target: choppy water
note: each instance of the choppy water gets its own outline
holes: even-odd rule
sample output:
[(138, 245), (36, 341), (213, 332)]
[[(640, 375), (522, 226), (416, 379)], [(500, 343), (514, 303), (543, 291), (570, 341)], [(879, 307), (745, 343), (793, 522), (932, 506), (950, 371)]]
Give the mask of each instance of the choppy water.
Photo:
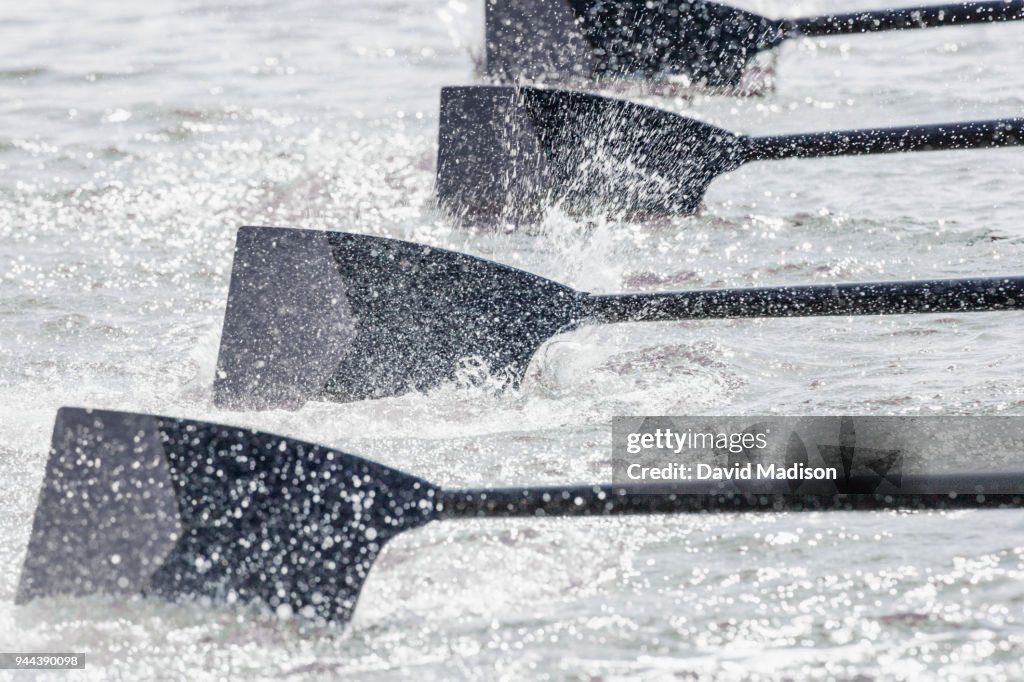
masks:
[[(609, 474), (610, 417), (617, 414), (1024, 413), (1021, 314), (624, 325), (575, 332), (545, 346), (519, 392), (488, 384), (350, 405), (311, 403), (297, 413), (236, 414), (213, 409), (210, 389), (235, 229), (243, 223), (328, 227), (415, 239), (492, 257), (585, 289), (600, 292), (1024, 272), (1024, 156), (1019, 149), (753, 164), (713, 183), (704, 215), (656, 224), (579, 223), (554, 215), (535, 233), (472, 233), (454, 228), (431, 206), (439, 86), (473, 82), (472, 50), (479, 50), (482, 3), (320, 0), (287, 3), (165, 0), (142, 3), (47, 1), (4, 5), (0, 69), (0, 650), (86, 650), (90, 667), (59, 679), (337, 678), (666, 679), (712, 676), (723, 679), (1020, 679), (1024, 672), (1024, 518), (1019, 513), (865, 514), (437, 524), (396, 539), (376, 565), (350, 628), (321, 628), (247, 609), (104, 599), (55, 599), (15, 609), (12, 602), (57, 406), (69, 404), (147, 411), (250, 425), (357, 452), (445, 484), (478, 485), (604, 480)], [(771, 133), (1020, 115), (1024, 102), (1022, 25), (1005, 25), (790, 43), (779, 52), (777, 91), (759, 99), (654, 100), (740, 132)], [(883, 4), (761, 1), (743, 5), (773, 15), (852, 9)]]

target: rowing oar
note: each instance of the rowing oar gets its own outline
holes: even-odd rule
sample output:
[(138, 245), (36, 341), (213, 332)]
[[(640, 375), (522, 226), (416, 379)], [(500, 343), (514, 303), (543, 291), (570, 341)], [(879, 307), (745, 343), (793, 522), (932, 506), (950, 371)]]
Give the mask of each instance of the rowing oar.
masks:
[(213, 395), (218, 406), (240, 409), (297, 408), (309, 399), (358, 400), (428, 390), (453, 379), (470, 361), (517, 386), (535, 352), (551, 337), (587, 323), (604, 323), (739, 318), (975, 312), (1024, 308), (1024, 277), (789, 286), (611, 295), (589, 294), (496, 262), (419, 244), (366, 235), (265, 227), (242, 227), (238, 233)]
[(776, 47), (787, 39), (1024, 20), (1024, 2), (1003, 0), (901, 8), (792, 19), (772, 19), (726, 5), (700, 0), (487, 0), (485, 22), (486, 44), (486, 70), (490, 75), (514, 82), (524, 79), (547, 80), (586, 77), (597, 79), (618, 78), (654, 79), (685, 74), (691, 81), (715, 87), (739, 85), (749, 63), (759, 52)]
[(787, 480), (753, 494), (721, 482), (679, 483), (671, 493), (607, 485), (501, 489), (448, 490), (430, 482), (335, 449), (244, 428), (142, 414), (63, 408), (58, 413), (46, 472), (15, 602), (50, 596), (101, 593), (264, 603), (279, 612), (334, 622), (348, 621), (372, 564), (384, 545), (399, 533), (438, 520), (495, 517), (608, 516), (640, 514), (896, 509), (1018, 508), (1024, 501), (1024, 473), (903, 474), (896, 483), (882, 475), (861, 474), (848, 480), (807, 482), (807, 493), (793, 494)]
[(741, 135), (675, 113), (622, 100), (569, 91), (498, 86), (448, 87), (442, 90), (436, 192), (440, 205), (468, 222), (536, 222), (550, 205), (556, 205), (569, 214), (603, 213), (630, 218), (696, 212), (711, 181), (751, 161), (1017, 146), (1024, 140), (1024, 118), (1018, 118), (886, 128), (753, 137)]

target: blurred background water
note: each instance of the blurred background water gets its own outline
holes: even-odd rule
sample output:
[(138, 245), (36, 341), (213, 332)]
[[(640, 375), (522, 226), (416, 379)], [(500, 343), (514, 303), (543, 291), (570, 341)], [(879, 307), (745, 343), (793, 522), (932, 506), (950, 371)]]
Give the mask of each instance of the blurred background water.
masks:
[[(3, 6), (4, 39), (0, 44), (0, 650), (89, 651), (88, 668), (60, 679), (335, 679), (341, 676), (504, 679), (1020, 679), (1024, 674), (1024, 519), (1017, 513), (856, 514), (439, 524), (399, 537), (379, 559), (350, 628), (317, 627), (249, 608), (102, 598), (47, 600), (16, 609), (13, 599), (57, 407), (67, 404), (145, 411), (249, 425), (346, 449), (446, 484), (489, 485), (607, 480), (613, 414), (1020, 414), (1024, 409), (1021, 314), (639, 324), (585, 329), (557, 338), (540, 351), (521, 390), (508, 390), (489, 377), (419, 395), (343, 405), (312, 402), (298, 412), (228, 413), (212, 407), (210, 389), (236, 229), (241, 224), (276, 224), (383, 234), (469, 251), (595, 292), (1024, 273), (1024, 154), (1018, 149), (752, 164), (714, 182), (702, 215), (647, 224), (576, 220), (555, 213), (530, 232), (462, 230), (434, 208), (432, 195), (439, 87), (472, 82), (482, 43), (482, 0), (236, 2), (157, 0), (145, 3), (44, 1)], [(789, 42), (776, 55), (777, 87), (761, 98), (644, 98), (653, 103), (745, 133), (764, 134), (1022, 115), (1024, 96), (1021, 24)], [(774, 17), (881, 7), (881, 2), (747, 1), (740, 5)]]

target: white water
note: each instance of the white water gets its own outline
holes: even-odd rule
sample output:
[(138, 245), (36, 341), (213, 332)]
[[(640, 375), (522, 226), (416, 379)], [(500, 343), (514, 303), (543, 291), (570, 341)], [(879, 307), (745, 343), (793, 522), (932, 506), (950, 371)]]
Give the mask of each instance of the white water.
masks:
[[(1019, 679), (1024, 673), (1024, 517), (1016, 513), (810, 515), (440, 524), (399, 537), (377, 563), (350, 628), (319, 628), (246, 609), (103, 599), (57, 599), (17, 608), (12, 604), (56, 409), (65, 404), (144, 411), (244, 424), (350, 450), (445, 484), (488, 485), (606, 480), (612, 414), (1018, 414), (1024, 411), (1020, 314), (646, 324), (583, 330), (545, 345), (520, 391), (451, 386), (423, 395), (345, 405), (312, 402), (299, 412), (229, 413), (211, 407), (210, 389), (235, 229), (244, 223), (326, 227), (415, 239), (488, 256), (587, 290), (605, 291), (1024, 273), (1023, 156), (1019, 149), (753, 164), (713, 183), (704, 215), (652, 225), (584, 223), (553, 215), (537, 233), (471, 233), (454, 228), (431, 206), (439, 86), (472, 82), (482, 8), (455, 2), (216, 2), (43, 2), (5, 7), (0, 69), (0, 650), (88, 650), (89, 668), (59, 679), (273, 678), (328, 679), (361, 673), (368, 677), (616, 679), (751, 678)], [(761, 99), (646, 100), (746, 133), (792, 132), (1020, 115), (1024, 102), (1024, 45), (1019, 24), (792, 43), (779, 51), (777, 91)], [(772, 15), (856, 9), (872, 3), (761, 2), (744, 5)]]

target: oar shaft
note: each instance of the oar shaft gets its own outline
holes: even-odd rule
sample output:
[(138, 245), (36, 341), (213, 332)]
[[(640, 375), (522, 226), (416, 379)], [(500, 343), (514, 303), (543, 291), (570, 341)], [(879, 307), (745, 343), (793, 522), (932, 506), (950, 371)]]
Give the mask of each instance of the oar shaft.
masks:
[(835, 15), (794, 19), (787, 22), (788, 36), (823, 36), (924, 28), (1020, 20), (1024, 19), (1024, 1), (1019, 0), (1009, 1), (976, 2), (917, 7), (900, 8)]
[(981, 121), (857, 130), (748, 138), (749, 148), (747, 160), (778, 160), (792, 158), (811, 158), (837, 156), (1005, 147), (1024, 145), (1024, 117)]
[[(877, 478), (854, 478), (841, 484), (845, 489), (873, 491), (881, 485), (883, 492), (844, 493), (799, 495), (777, 492), (741, 492), (722, 486), (721, 492), (713, 492), (710, 483), (675, 483), (673, 493), (642, 493), (619, 486), (581, 486), (442, 491), (438, 503), (438, 519), (644, 515), (707, 512), (752, 512), (833, 510), (982, 508), (1024, 505), (1024, 472), (978, 474), (904, 475), (898, 483), (898, 493)], [(784, 489), (787, 484), (778, 480), (778, 490)]]
[(833, 284), (802, 286), (707, 290), (664, 293), (592, 296), (588, 301), (591, 318), (600, 322), (664, 321), (694, 319), (793, 317), (974, 312), (1024, 309), (1024, 277), (985, 278)]

